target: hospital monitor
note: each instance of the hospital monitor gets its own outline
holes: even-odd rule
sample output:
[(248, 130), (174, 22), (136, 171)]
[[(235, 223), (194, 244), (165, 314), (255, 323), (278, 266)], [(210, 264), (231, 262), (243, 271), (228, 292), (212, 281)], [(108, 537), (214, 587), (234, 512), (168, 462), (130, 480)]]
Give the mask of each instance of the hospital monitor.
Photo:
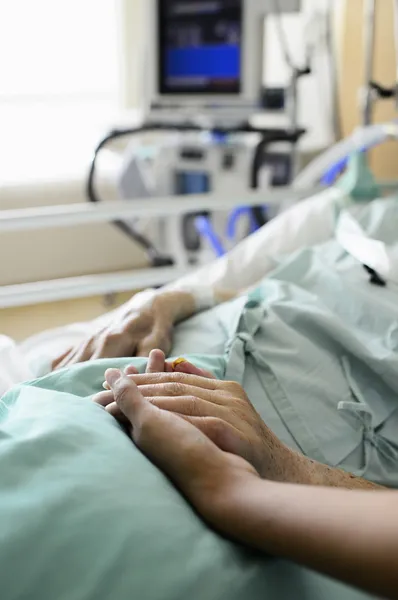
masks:
[(281, 13), (295, 12), (300, 9), (301, 0), (153, 0), (149, 3), (152, 36), (151, 41), (151, 62), (152, 82), (151, 99), (152, 109), (196, 108), (206, 110), (223, 107), (252, 109), (258, 105), (261, 90), (263, 66), (264, 18), (278, 7)]

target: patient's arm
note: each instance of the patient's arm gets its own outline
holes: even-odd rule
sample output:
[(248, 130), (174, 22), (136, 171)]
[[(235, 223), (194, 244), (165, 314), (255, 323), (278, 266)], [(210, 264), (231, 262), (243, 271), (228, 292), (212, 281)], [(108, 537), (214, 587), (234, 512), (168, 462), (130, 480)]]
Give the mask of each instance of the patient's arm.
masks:
[[(107, 326), (101, 326), (79, 344), (67, 350), (64, 354), (53, 361), (53, 369), (63, 368), (78, 363), (101, 358), (111, 358), (135, 356), (148, 356), (152, 349), (159, 348), (167, 354), (171, 348), (173, 327), (179, 322), (188, 318), (206, 306), (202, 306), (194, 291), (172, 290), (165, 290), (151, 294), (140, 295), (146, 301), (140, 304), (140, 298), (134, 298), (118, 311), (109, 322)], [(214, 305), (230, 299), (234, 296), (235, 292), (215, 289), (211, 290), (209, 305)]]
[(325, 241), (331, 237), (333, 230), (332, 191), (327, 191), (323, 197), (315, 197), (303, 202), (282, 214), (240, 244), (226, 256), (179, 280), (159, 291), (150, 291), (136, 295), (120, 309), (109, 316), (108, 325), (100, 327), (74, 348), (71, 348), (53, 362), (53, 368), (65, 367), (72, 364), (97, 358), (148, 355), (151, 349), (160, 348), (167, 353), (171, 345), (172, 330), (175, 324), (198, 312), (202, 306), (197, 300), (197, 296), (205, 284), (213, 295), (212, 304), (217, 304), (228, 300), (243, 291), (253, 286), (275, 267), (274, 258), (282, 254), (287, 254), (305, 246)]
[(387, 491), (352, 491), (283, 483), (261, 479), (252, 466), (244, 460), (220, 449), (195, 427), (180, 416), (158, 408), (148, 401), (133, 382), (113, 369), (107, 372), (107, 377), (118, 406), (131, 425), (131, 434), (138, 447), (161, 469), (165, 472), (208, 523), (225, 535), (247, 545), (288, 559), (377, 595), (390, 598), (398, 598), (398, 493)]

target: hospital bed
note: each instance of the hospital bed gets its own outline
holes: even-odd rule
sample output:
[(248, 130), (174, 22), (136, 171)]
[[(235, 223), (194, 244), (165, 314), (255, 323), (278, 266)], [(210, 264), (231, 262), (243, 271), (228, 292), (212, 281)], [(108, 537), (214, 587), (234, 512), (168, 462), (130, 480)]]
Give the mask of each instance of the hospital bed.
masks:
[[(35, 600), (66, 595), (70, 600), (138, 597), (154, 600), (185, 598), (225, 600), (276, 598), (364, 600), (366, 595), (290, 563), (248, 552), (217, 536), (202, 523), (164, 477), (132, 447), (113, 420), (86, 399), (101, 387), (105, 367), (128, 365), (132, 358), (115, 361), (95, 361), (15, 387), (0, 403), (1, 443), (7, 443), (7, 469), (3, 469), (0, 518), (4, 543), (0, 548), (3, 589), (8, 600), (16, 600), (25, 596)], [(348, 195), (338, 187), (331, 187), (289, 208), (226, 256), (167, 285), (168, 289), (192, 289), (205, 283), (241, 290), (264, 280), (249, 296), (249, 303), (244, 297), (183, 323), (176, 332), (173, 351), (196, 351), (195, 362), (219, 375), (240, 380), (265, 419), (256, 382), (261, 381), (262, 394), (275, 387), (261, 361), (276, 351), (271, 342), (289, 326), (300, 334), (301, 343), (318, 340), (319, 347), (303, 348), (302, 354), (293, 351), (298, 339), (283, 338), (274, 359), (279, 360), (278, 374), (288, 395), (304, 400), (302, 408), (308, 419), (309, 437), (302, 437), (303, 424), (287, 404), (280, 422), (271, 410), (268, 422), (282, 439), (299, 440), (310, 456), (337, 466), (348, 451), (352, 460), (362, 462), (362, 444), (348, 435), (349, 448), (342, 443), (325, 445), (326, 458), (320, 457), (311, 437), (316, 419), (319, 427), (338, 435), (339, 427), (351, 431), (352, 423), (343, 410), (330, 413), (324, 403), (308, 414), (314, 396), (343, 397), (354, 388), (359, 369), (351, 356), (357, 351), (358, 337), (349, 338), (342, 369), (339, 360), (329, 358), (321, 331), (326, 323), (330, 339), (344, 334), (339, 321), (332, 314), (338, 307), (355, 320), (361, 294), (377, 297), (378, 291), (360, 274), (356, 299), (337, 292), (328, 308), (328, 268), (324, 269), (308, 245), (326, 245), (334, 235), (336, 208)], [(41, 334), (18, 346), (4, 340), (0, 362), (17, 382), (48, 371), (48, 362), (57, 352), (76, 342), (117, 315), (113, 313), (97, 321)], [(373, 356), (367, 372), (374, 373), (381, 357), (376, 344), (370, 344), (374, 319), (366, 315), (364, 333), (371, 335), (360, 343), (363, 365)], [(293, 306), (300, 310), (300, 298), (313, 303), (314, 273), (321, 274), (321, 302), (316, 301), (312, 311), (315, 327), (311, 333), (308, 313), (297, 319), (290, 313)], [(389, 354), (382, 357), (385, 380), (396, 379), (395, 333), (391, 329)], [(300, 395), (300, 389), (307, 386), (307, 378), (300, 376), (301, 362), (311, 356), (317, 371), (311, 374), (312, 387), (310, 396)], [(395, 199), (385, 201), (389, 212), (384, 221), (395, 230), (397, 214)], [(16, 214), (4, 218), (9, 227), (27, 227), (30, 220)], [(381, 200), (368, 224), (377, 231), (385, 200)], [(20, 565), (29, 565), (23, 578), (15, 576), (13, 556), (17, 551)], [(369, 373), (361, 372), (359, 391), (369, 391)], [(394, 438), (395, 424), (387, 435), (390, 451), (398, 451)], [(379, 314), (380, 322), (388, 322), (386, 294)], [(131, 306), (139, 307), (152, 291), (136, 295)], [(331, 366), (336, 370), (335, 386), (325, 389)], [(391, 311), (395, 310), (393, 286), (387, 288)], [(385, 407), (375, 406), (385, 420), (393, 414), (391, 404), (386, 418)], [(272, 301), (275, 307), (262, 313), (260, 303)], [(368, 205), (353, 207), (355, 216), (359, 218)], [(375, 463), (366, 455), (373, 476), (377, 479)], [(60, 215), (47, 214), (43, 222), (57, 221)], [(283, 328), (275, 330), (277, 313), (282, 316)], [(226, 342), (229, 349), (226, 363), (220, 349)], [(104, 438), (112, 440), (111, 452), (104, 448)], [(267, 320), (262, 337), (258, 327), (263, 319)], [(362, 425), (354, 430), (362, 441)], [(352, 409), (348, 394), (345, 410)], [(236, 311), (244, 316), (236, 324)], [(310, 287), (300, 286), (301, 277)], [(143, 358), (135, 363), (143, 369)], [(348, 267), (343, 256), (343, 273)], [(353, 277), (359, 277), (354, 264)], [(296, 373), (289, 372), (296, 362)], [(40, 551), (35, 548), (40, 537)]]
[[(119, 273), (95, 275), (0, 287), (0, 308), (20, 307), (43, 302), (50, 302), (127, 291), (135, 292), (143, 289), (164, 286), (178, 287), (179, 283), (189, 283), (193, 285), (201, 281), (205, 270), (207, 282), (232, 287), (246, 284), (236, 270), (243, 257), (248, 266), (246, 273), (249, 285), (261, 277), (261, 267), (258, 275), (252, 271), (257, 261), (253, 260), (255, 254), (272, 245), (276, 253), (288, 253), (303, 244), (305, 238), (310, 243), (309, 231), (320, 231), (319, 226), (311, 227), (308, 214), (314, 211), (318, 213), (323, 203), (322, 198), (317, 195), (323, 188), (319, 186), (302, 190), (285, 189), (269, 191), (266, 195), (267, 204), (278, 208), (291, 206), (314, 195), (318, 200), (303, 203), (303, 209), (296, 207), (289, 218), (288, 213), (280, 226), (275, 222), (240, 244), (233, 253), (197, 271), (187, 264), (181, 266), (146, 269)], [(244, 196), (215, 197), (211, 195), (193, 196), (184, 199), (174, 198), (146, 200), (145, 204), (120, 202), (105, 203), (95, 206), (89, 204), (6, 211), (0, 212), (0, 231), (17, 232), (29, 229), (73, 226), (96, 222), (107, 222), (116, 218), (129, 218), (144, 215), (183, 214), (192, 210), (214, 208), (215, 204), (221, 209), (245, 205), (250, 206), (265, 198), (263, 194), (252, 192)], [(42, 371), (41, 365), (46, 363), (69, 345), (76, 343), (92, 328), (98, 326), (97, 322), (89, 324), (79, 324), (40, 334), (22, 343), (18, 350), (13, 342), (3, 338), (3, 376), (11, 384), (23, 379), (28, 379)], [(13, 360), (13, 372), (20, 372), (19, 377), (10, 379), (5, 372), (10, 369), (10, 361), (5, 359), (12, 346), (18, 354), (19, 360)], [(139, 293), (133, 300), (134, 306), (138, 306), (143, 296)], [(112, 319), (113, 313), (100, 320)], [(327, 198), (331, 193), (327, 191), (322, 193)], [(315, 235), (314, 244), (319, 239)]]
[[(42, 333), (18, 345), (0, 337), (1, 395), (11, 388), (0, 400), (0, 435), (2, 470), (0, 516), (3, 543), (0, 547), (0, 567), (6, 600), (57, 598), (93, 600), (136, 598), (158, 600), (186, 598), (225, 600), (281, 598), (364, 600), (366, 595), (288, 562), (252, 554), (218, 537), (201, 522), (163, 476), (134, 449), (113, 420), (87, 400), (101, 388), (105, 368), (126, 365), (135, 359), (94, 361), (49, 375), (50, 363), (60, 353), (116, 318), (120, 309), (97, 320)], [(252, 288), (252, 292), (181, 324), (175, 331), (173, 353), (191, 356), (191, 360), (219, 376), (240, 381), (263, 418), (282, 440), (321, 462), (350, 469), (379, 482), (396, 485), (396, 393), (396, 285), (380, 292), (353, 259), (349, 262), (331, 246), (332, 255), (340, 261), (343, 273), (352, 268), (353, 283), (328, 267), (328, 245), (336, 233), (336, 208), (342, 208), (350, 197), (367, 193), (360, 185), (363, 154), (355, 152), (354, 177), (334, 186), (251, 193), (244, 197), (216, 198), (223, 207), (264, 202), (282, 207), (280, 214), (226, 255), (198, 270), (152, 269), (148, 271), (3, 288), (0, 292), (2, 307), (106, 292), (163, 285), (168, 289), (194, 289), (206, 284), (238, 291)], [(147, 201), (144, 209), (136, 204), (122, 203), (5, 211), (0, 216), (0, 232), (100, 222), (140, 215), (143, 210), (161, 214), (209, 207), (215, 198), (201, 197)], [(384, 231), (389, 241), (395, 242), (397, 212), (395, 199), (373, 203), (376, 211), (364, 219), (375, 234)], [(139, 308), (154, 292), (150, 290), (133, 296), (129, 308)], [(375, 424), (365, 410), (366, 401), (381, 397), (389, 404), (375, 403)], [(351, 208), (359, 220), (369, 203), (354, 203)], [(355, 411), (353, 397), (361, 398), (358, 424), (350, 411)], [(263, 366), (272, 357), (277, 379)], [(318, 446), (316, 441), (318, 430), (331, 438)], [(15, 565), (24, 565), (24, 578), (15, 574)], [(357, 319), (357, 308), (370, 303), (366, 312)], [(380, 337), (372, 333), (378, 325), (388, 331)], [(366, 451), (378, 446), (385, 428), (380, 453)], [(383, 367), (384, 378), (369, 378)], [(318, 397), (322, 401), (316, 410), (308, 411)], [(383, 135), (387, 138), (396, 127), (389, 125)], [(363, 430), (369, 438), (363, 453)], [(138, 368), (144, 368), (145, 360), (134, 360)], [(339, 155), (342, 160), (348, 154), (346, 145)], [(320, 257), (309, 247), (320, 246)], [(347, 329), (341, 317), (348, 317)], [(106, 438), (112, 451), (103, 445)], [(342, 346), (346, 355), (339, 359)], [(335, 384), (324, 388), (329, 379)]]
[[(176, 266), (145, 269), (129, 272), (87, 276), (0, 287), (0, 309), (31, 304), (131, 291), (163, 286), (177, 288), (182, 285), (198, 286), (205, 280), (208, 284), (238, 291), (255, 284), (275, 266), (275, 256), (286, 256), (299, 249), (325, 241), (334, 235), (334, 207), (338, 199), (353, 192), (352, 186), (364, 181), (369, 185), (369, 172), (363, 164), (352, 180), (344, 187), (326, 187), (320, 184), (325, 173), (337, 165), (336, 175), (347, 163), (348, 158), (353, 151), (358, 160), (367, 158), (360, 150), (377, 146), (387, 139), (398, 137), (398, 124), (386, 123), (360, 129), (351, 137), (328, 150), (307, 167), (298, 177), (293, 187), (268, 190), (264, 192), (252, 191), (245, 194), (222, 196), (211, 194), (183, 197), (147, 199), (141, 202), (121, 202), (44, 207), (34, 209), (10, 210), (0, 212), (0, 232), (15, 232), (56, 227), (66, 227), (142, 217), (179, 215), (208, 209), (227, 210), (238, 206), (252, 206), (258, 203), (273, 207), (279, 216), (240, 244), (227, 255), (198, 269), (193, 269), (185, 259), (180, 260)], [(77, 343), (99, 324), (96, 322), (72, 325), (55, 331), (45, 332), (23, 342), (18, 348), (11, 340), (3, 338), (2, 353), (3, 363), (9, 371), (11, 363), (7, 356), (13, 355), (13, 377), (7, 376), (3, 367), (3, 393), (10, 384), (42, 374), (54, 358), (68, 347)], [(397, 182), (381, 182), (379, 188), (383, 194), (397, 189)], [(139, 307), (143, 295), (139, 294), (132, 300), (134, 306)], [(111, 313), (98, 321), (104, 322), (114, 317)]]
[[(5, 287), (0, 290), (0, 308), (158, 286), (168, 289), (194, 289), (205, 284), (236, 290), (253, 289), (245, 296), (182, 324), (176, 332), (173, 353), (197, 352), (196, 362), (219, 376), (240, 380), (263, 417), (281, 438), (319, 460), (336, 466), (348, 459), (361, 465), (364, 454), (369, 475), (375, 478), (390, 475), (393, 486), (394, 469), (380, 468), (372, 448), (381, 448), (385, 467), (397, 464), (395, 407), (379, 401), (384, 395), (396, 399), (397, 345), (394, 286), (388, 286), (379, 310), (366, 313), (355, 335), (334, 314), (338, 309), (356, 324), (357, 307), (380, 292), (339, 252), (343, 273), (352, 268), (352, 303), (346, 288), (339, 289), (340, 278), (328, 268), (328, 242), (335, 237), (337, 212), (349, 197), (368, 192), (347, 178), (343, 186), (318, 187), (327, 166), (343, 167), (350, 152), (395, 134), (395, 124), (373, 130), (369, 138), (357, 137), (333, 149), (302, 173), (294, 188), (228, 197), (207, 195), (181, 199), (146, 200), (144, 205), (123, 203), (44, 208), (0, 213), (0, 232), (58, 227), (202, 210), (265, 203), (281, 209), (278, 216), (223, 257), (194, 271), (188, 265)], [(94, 362), (49, 375), (51, 359), (117, 317), (122, 308), (94, 321), (44, 332), (19, 344), (0, 336), (0, 437), (1, 451), (0, 518), (1, 523), (0, 568), (3, 595), (8, 600), (58, 598), (93, 600), (140, 598), (151, 600), (176, 600), (181, 598), (225, 600), (276, 598), (364, 600), (366, 595), (288, 562), (250, 553), (217, 536), (202, 523), (160, 473), (135, 450), (113, 420), (86, 400), (101, 387), (106, 366), (125, 366), (132, 360)], [(340, 408), (329, 413), (325, 402), (309, 414), (310, 400), (323, 396), (332, 400), (332, 408), (343, 398)], [(381, 200), (366, 224), (380, 232), (384, 208)], [(318, 429), (336, 436), (321, 449), (313, 443)], [(374, 394), (376, 424), (366, 406), (366, 395), (376, 379)], [(135, 294), (129, 306), (139, 309), (154, 291)], [(396, 199), (386, 202), (392, 224), (396, 224)], [(368, 207), (363, 204), (349, 207), (359, 220)], [(388, 329), (384, 339), (372, 335), (375, 325)], [(263, 360), (273, 356), (276, 380)], [(378, 187), (382, 192), (398, 187), (394, 182)], [(362, 432), (371, 440), (362, 453)], [(309, 247), (321, 246), (321, 261)], [(361, 161), (357, 152), (354, 167), (360, 175)], [(300, 369), (311, 356), (311, 369)], [(315, 274), (322, 277), (317, 295)], [(264, 409), (260, 397), (272, 398)], [(278, 397), (284, 407), (278, 420)], [(384, 447), (378, 434), (385, 427)], [(295, 397), (302, 410), (287, 401)], [(324, 382), (332, 379), (335, 385), (325, 389)], [(303, 311), (303, 304), (314, 308), (310, 313)], [(136, 361), (137, 368), (144, 368), (145, 360)], [(384, 382), (376, 378), (382, 366)], [(104, 439), (110, 440), (110, 448), (104, 448)], [(254, 386), (259, 380), (262, 394)]]

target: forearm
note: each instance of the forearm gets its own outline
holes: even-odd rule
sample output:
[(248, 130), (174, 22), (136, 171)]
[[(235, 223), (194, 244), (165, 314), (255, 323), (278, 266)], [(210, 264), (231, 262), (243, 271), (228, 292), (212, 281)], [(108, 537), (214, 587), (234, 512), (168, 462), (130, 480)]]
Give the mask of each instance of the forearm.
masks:
[(371, 493), (286, 484), (257, 480), (254, 476), (250, 483), (246, 482), (241, 486), (234, 486), (225, 502), (226, 493), (220, 501), (220, 513), (214, 525), (239, 541), (277, 556), (281, 556), (338, 579), (363, 588), (371, 592), (394, 598), (398, 597), (398, 521), (397, 517), (398, 493), (383, 491)]
[[(194, 288), (192, 290), (160, 291), (154, 299), (154, 303), (159, 306), (159, 310), (175, 324), (184, 320), (203, 310), (207, 309), (232, 299), (236, 294), (232, 291), (217, 288), (213, 289), (211, 287), (207, 290), (204, 288), (198, 288), (197, 292)], [(206, 298), (203, 303), (201, 296), (203, 289), (206, 291)]]
[(306, 485), (311, 485), (328, 487), (343, 488), (351, 490), (377, 490), (384, 489), (378, 485), (340, 469), (334, 468), (328, 466), (317, 462), (297, 453), (293, 453), (294, 459), (292, 463), (294, 466), (291, 471), (289, 479), (289, 483), (296, 483)]

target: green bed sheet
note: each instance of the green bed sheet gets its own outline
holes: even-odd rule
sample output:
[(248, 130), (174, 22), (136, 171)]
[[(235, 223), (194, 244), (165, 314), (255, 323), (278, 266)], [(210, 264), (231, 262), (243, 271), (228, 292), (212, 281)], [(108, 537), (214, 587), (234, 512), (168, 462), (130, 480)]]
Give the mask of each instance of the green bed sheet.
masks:
[[(133, 363), (143, 371), (146, 362), (140, 358), (91, 362), (18, 386), (0, 401), (0, 569), (1, 597), (5, 600), (176, 600), (293, 599), (354, 600), (368, 596), (287, 561), (256, 553), (225, 540), (206, 526), (166, 478), (134, 446), (114, 420), (103, 409), (90, 401), (92, 394), (100, 391), (106, 367), (123, 367)], [(196, 365), (213, 371), (217, 377), (240, 381), (267, 424), (290, 446), (328, 464), (342, 467), (394, 487), (398, 486), (398, 333), (397, 292), (393, 285), (383, 289), (371, 285), (364, 270), (332, 243), (317, 248), (305, 250), (286, 260), (250, 295), (193, 318), (176, 329), (173, 354), (189, 356)], [(395, 200), (374, 203), (363, 217), (363, 226), (390, 244), (398, 228), (398, 212)]]

